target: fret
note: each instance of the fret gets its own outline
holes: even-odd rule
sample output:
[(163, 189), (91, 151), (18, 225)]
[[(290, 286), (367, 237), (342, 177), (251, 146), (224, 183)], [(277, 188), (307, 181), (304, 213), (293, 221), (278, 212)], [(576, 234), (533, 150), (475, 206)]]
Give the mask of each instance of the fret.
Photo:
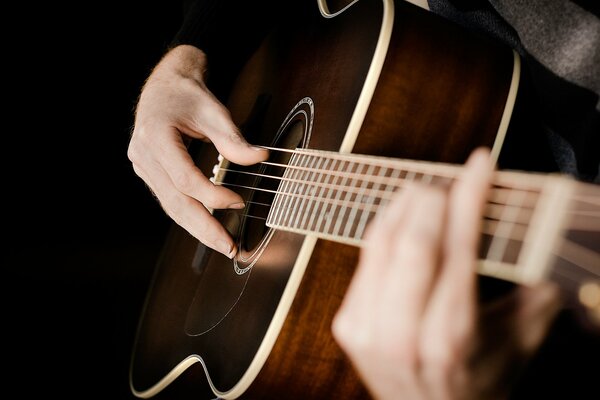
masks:
[[(358, 208), (352, 204), (356, 204), (357, 192), (346, 190), (340, 200), (342, 201), (335, 226), (334, 227), (332, 234), (336, 236), (347, 237), (343, 233), (345, 227), (349, 226), (350, 219), (349, 219), (353, 209)], [(353, 173), (354, 177), (350, 179), (348, 186), (353, 189), (357, 188), (359, 183), (361, 182), (361, 178), (355, 178), (363, 175), (362, 172), (366, 165), (362, 163), (350, 163), (350, 171)], [(362, 179), (363, 183), (364, 179)]]
[[(276, 208), (276, 212), (274, 216), (273, 220), (276, 221), (276, 225), (283, 226), (283, 220), (286, 208), (290, 202), (290, 198), (289, 194), (293, 191), (293, 184), (292, 180), (297, 174), (297, 170), (293, 170), (287, 169), (284, 176), (289, 177), (289, 180), (283, 181), (279, 188), (280, 195), (276, 196), (282, 198), (278, 208)], [(295, 164), (297, 159), (301, 157), (301, 156), (297, 154), (293, 154), (290, 160), (290, 164)]]
[[(328, 186), (325, 190), (325, 194), (322, 198), (321, 204), (326, 204), (325, 209), (319, 216), (317, 220), (318, 225), (312, 231), (319, 233), (324, 232), (324, 226), (326, 226), (328, 221), (333, 218), (332, 213), (333, 204), (332, 204), (331, 200), (335, 194), (334, 183), (337, 178), (334, 174), (327, 173), (326, 176)], [(341, 163), (341, 160), (333, 160), (332, 164), (333, 164), (332, 169), (337, 169)]]
[(540, 190), (539, 199), (529, 223), (529, 228), (523, 242), (523, 249), (520, 253), (518, 263), (522, 267), (523, 281), (528, 282), (536, 282), (544, 278), (548, 271), (551, 253), (547, 250), (557, 247), (560, 234), (565, 225), (566, 215), (565, 209), (574, 187), (574, 181), (555, 176), (548, 176)]
[[(461, 167), (444, 164), (308, 150), (302, 150), (293, 154), (284, 172), (267, 219), (267, 226), (304, 234), (310, 234), (330, 240), (360, 246), (367, 226), (372, 217), (393, 198), (393, 192), (404, 187), (411, 182), (447, 186), (457, 178)], [(480, 273), (522, 283), (534, 282), (547, 275), (552, 252), (562, 252), (556, 259), (569, 259), (571, 263), (586, 265), (597, 263), (600, 258), (596, 245), (583, 252), (577, 245), (565, 244), (559, 238), (567, 224), (570, 229), (578, 229), (588, 232), (600, 229), (600, 205), (597, 188), (578, 193), (578, 198), (572, 198), (574, 181), (563, 177), (513, 171), (496, 171), (482, 218), (478, 268)], [(572, 208), (565, 210), (567, 204)]]
[(428, 184), (432, 183), (433, 177), (433, 175), (429, 174), (423, 174), (421, 177), (420, 182), (424, 184)]
[[(363, 237), (365, 228), (367, 224), (371, 219), (371, 214), (377, 212), (373, 210), (374, 206), (379, 204), (378, 199), (380, 200), (380, 198), (372, 194), (369, 198), (369, 200), (367, 204), (367, 208), (364, 209), (361, 215), (361, 218), (357, 226), (357, 228), (353, 237), (355, 239), (360, 239)], [(390, 169), (386, 167), (380, 166), (378, 172), (377, 177), (385, 177)], [(374, 193), (378, 192), (382, 184), (376, 181), (371, 188)], [(392, 177), (394, 174), (399, 175), (401, 170), (393, 170)]]
[[(292, 174), (292, 170), (286, 168), (282, 176), (282, 179), (278, 187), (276, 195), (273, 200), (271, 208), (267, 217), (267, 225), (279, 225), (278, 217), (281, 211), (285, 196), (284, 194), (290, 182), (285, 179)], [(292, 163), (297, 154), (293, 154), (290, 159), (290, 163)]]
[[(322, 160), (322, 158), (317, 156), (312, 156), (309, 165), (310, 171), (304, 180), (308, 183), (302, 184), (304, 188), (301, 194), (303, 196), (301, 199), (298, 207), (296, 207), (294, 211), (296, 214), (294, 221), (290, 226), (298, 228), (301, 226), (299, 224), (302, 217), (306, 215), (306, 206), (310, 201), (314, 193), (315, 187), (312, 183), (314, 179), (315, 174), (318, 169), (315, 165), (319, 159)], [(308, 195), (306, 193), (308, 190)]]
[[(516, 214), (519, 212), (520, 208), (513, 206), (508, 206), (503, 208), (500, 218), (492, 237), (492, 241), (488, 249), (486, 259), (498, 261), (504, 261), (512, 231), (515, 224), (514, 222), (517, 218)], [(508, 197), (517, 203), (525, 197), (523, 191), (515, 191)]]
[[(339, 211), (337, 203), (338, 203), (343, 192), (343, 190), (339, 190), (335, 190), (336, 193), (334, 199), (335, 200), (331, 207), (332, 211), (329, 215), (331, 217), (327, 221), (323, 230), (322, 231), (323, 233), (328, 234), (332, 223), (335, 219), (336, 224), (339, 219)], [(347, 186), (348, 176), (340, 177), (341, 180), (340, 185), (343, 187)], [(346, 166), (351, 163), (346, 161), (342, 161), (341, 164)], [(346, 167), (344, 167), (342, 171), (346, 171)]]
[[(363, 171), (365, 167), (366, 169), (363, 175), (367, 177), (361, 179), (359, 189), (352, 201), (357, 204), (362, 205), (364, 204), (365, 193), (368, 188), (370, 181), (367, 178), (373, 174), (373, 171), (375, 167), (373, 164), (361, 164)], [(347, 219), (345, 223), (345, 228), (341, 236), (348, 237), (352, 237), (351, 231), (356, 230), (356, 216), (360, 211), (361, 215), (364, 209), (361, 207), (351, 207), (350, 212)]]
[(322, 214), (323, 203), (320, 199), (326, 191), (327, 189), (325, 180), (327, 179), (327, 175), (324, 171), (328, 171), (331, 160), (332, 159), (323, 157), (322, 160), (322, 164), (319, 165), (319, 172), (316, 181), (317, 185), (317, 189), (312, 200), (312, 207), (309, 211), (310, 215), (310, 218), (305, 218), (308, 216), (308, 212), (300, 225), (300, 226), (309, 231), (315, 226), (317, 219), (315, 221), (315, 217)]
[[(500, 236), (498, 226), (503, 222), (498, 220), (484, 219), (481, 228), (482, 233), (491, 237), (495, 235)], [(509, 237), (517, 241), (523, 241), (525, 237), (527, 230), (528, 226), (524, 224), (517, 224), (519, 223), (513, 225), (512, 230)]]
[(291, 221), (296, 211), (296, 205), (299, 201), (303, 194), (301, 193), (305, 186), (305, 178), (309, 171), (303, 167), (307, 167), (308, 163), (311, 159), (311, 156), (307, 154), (302, 154), (299, 160), (298, 165), (303, 168), (296, 169), (296, 176), (294, 176), (294, 181), (295, 181), (292, 185), (292, 198), (289, 205), (286, 210), (284, 220), (284, 225), (291, 227)]
[[(519, 201), (523, 201), (527, 196), (527, 192), (519, 191), (519, 196), (512, 196), (507, 199), (512, 205), (492, 203), (488, 203), (485, 209), (485, 216), (491, 219), (514, 223), (527, 223), (531, 218), (533, 213), (533, 209), (525, 206), (516, 204)], [(517, 193), (515, 190), (513, 193)]]
[(317, 200), (321, 194), (323, 190), (323, 186), (318, 184), (322, 183), (321, 180), (325, 175), (322, 171), (326, 171), (330, 160), (319, 156), (320, 160), (316, 168), (320, 172), (317, 172), (316, 177), (314, 181), (317, 185), (312, 186), (311, 198), (309, 199), (308, 206), (304, 213), (302, 220), (297, 226), (299, 229), (305, 228), (313, 223), (316, 211), (320, 203)]

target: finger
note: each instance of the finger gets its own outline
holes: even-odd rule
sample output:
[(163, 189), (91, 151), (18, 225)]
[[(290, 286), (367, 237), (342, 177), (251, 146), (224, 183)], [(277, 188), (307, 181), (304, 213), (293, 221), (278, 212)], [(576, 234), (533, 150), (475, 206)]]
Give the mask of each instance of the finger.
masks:
[(165, 171), (157, 163), (145, 164), (150, 167), (148, 171), (135, 163), (134, 168), (136, 174), (142, 178), (157, 198), (165, 212), (179, 225), (205, 245), (231, 258), (236, 255), (237, 249), (233, 240), (227, 231), (210, 213), (203, 205), (196, 200), (178, 191)]
[[(373, 311), (378, 302), (377, 298), (386, 275), (387, 265), (391, 258), (393, 231), (401, 225), (404, 198), (399, 192), (387, 206), (381, 205), (375, 217), (366, 228), (358, 264), (341, 306), (336, 315), (333, 325), (334, 334), (339, 341), (352, 341), (347, 346), (363, 347), (372, 340), (371, 334)], [(360, 342), (364, 344), (354, 344)]]
[(232, 120), (230, 112), (208, 91), (208, 96), (203, 97), (197, 110), (198, 114), (191, 124), (191, 128), (208, 138), (215, 146), (220, 153), (228, 160), (234, 163), (242, 165), (251, 165), (267, 159), (269, 154), (268, 150), (260, 147), (253, 146), (248, 143)]
[(186, 148), (181, 138), (181, 134), (172, 127), (167, 134), (161, 135), (157, 135), (157, 143), (154, 145), (162, 150), (158, 157), (158, 161), (170, 178), (175, 189), (180, 192), (199, 201), (207, 207), (216, 209), (225, 208), (242, 208), (244, 201), (240, 195), (222, 186), (215, 185), (198, 169)]
[(446, 194), (442, 189), (430, 186), (414, 186), (406, 189), (406, 214), (401, 226), (394, 235), (394, 249), (390, 266), (382, 291), (379, 311), (381, 324), (379, 328), (380, 335), (378, 340), (383, 351), (387, 353), (391, 368), (395, 368), (397, 378), (414, 395), (422, 396), (424, 391), (420, 377), (421, 359), (418, 346), (424, 311), (429, 300), (434, 279), (438, 271), (439, 254), (444, 224), (446, 204)]
[(439, 316), (446, 315), (444, 305), (450, 305), (466, 311), (467, 322), (471, 320), (472, 314), (470, 306), (475, 305), (474, 300), (476, 293), (476, 265), (478, 257), (478, 246), (481, 233), (481, 227), (483, 211), (486, 204), (491, 180), (493, 173), (493, 166), (487, 149), (481, 148), (474, 151), (469, 158), (461, 175), (451, 189), (446, 240), (444, 244), (444, 251), (445, 255), (442, 273), (439, 284), (440, 291), (436, 294), (440, 298), (433, 304), (438, 307)]
[[(393, 245), (392, 258), (384, 287), (382, 289), (382, 302), (385, 314), (392, 315), (396, 314), (398, 323), (396, 327), (399, 331), (390, 330), (388, 334), (397, 338), (406, 335), (406, 339), (413, 347), (419, 332), (424, 310), (429, 300), (433, 281), (438, 269), (442, 235), (444, 226), (446, 203), (446, 195), (442, 189), (431, 186), (414, 185), (406, 189), (405, 216), (401, 226), (397, 226), (393, 236)], [(390, 220), (391, 225), (396, 221)]]
[(382, 294), (388, 285), (395, 286), (395, 282), (391, 282), (389, 278), (394, 265), (394, 257), (397, 235), (397, 231), (403, 228), (407, 214), (406, 203), (407, 197), (404, 192), (399, 192), (385, 209), (380, 209), (375, 218), (369, 225), (365, 234), (365, 243), (361, 251), (361, 258), (342, 307), (334, 320), (334, 334), (352, 360), (365, 382), (370, 383), (370, 391), (378, 397), (384, 398), (398, 394), (398, 375), (402, 374), (404, 393), (408, 393), (410, 398), (416, 398), (414, 379), (407, 378), (408, 374), (402, 368), (404, 360), (394, 356), (397, 345), (394, 335), (382, 336), (392, 328), (388, 323), (393, 324), (398, 316), (398, 309), (382, 307)]
[[(400, 384), (409, 398), (422, 398), (424, 390), (419, 374), (420, 366), (420, 359), (417, 346), (423, 312), (428, 301), (433, 281), (437, 271), (438, 259), (444, 223), (446, 196), (442, 189), (428, 186), (415, 185), (405, 189), (404, 202), (393, 204), (397, 208), (385, 216), (383, 224), (387, 226), (387, 233), (392, 249), (385, 273), (381, 285), (377, 290), (381, 293), (378, 298), (378, 302), (371, 312), (374, 314), (373, 331), (377, 333), (374, 351), (379, 353), (380, 374), (392, 374), (393, 379), (389, 380), (390, 385), (383, 385), (376, 390), (383, 397), (392, 397)], [(392, 218), (393, 213), (402, 218)]]
[(444, 397), (450, 390), (454, 380), (461, 378), (463, 371), (459, 368), (466, 356), (464, 353), (474, 334), (474, 326), (476, 299), (476, 267), (481, 218), (493, 170), (487, 150), (479, 149), (471, 155), (461, 175), (451, 188), (449, 196), (447, 227), (443, 249), (442, 269), (438, 280), (435, 285), (423, 325), (420, 347), (426, 367), (423, 371), (424, 379), (429, 383), (428, 387), (434, 390), (431, 395), (435, 398)]

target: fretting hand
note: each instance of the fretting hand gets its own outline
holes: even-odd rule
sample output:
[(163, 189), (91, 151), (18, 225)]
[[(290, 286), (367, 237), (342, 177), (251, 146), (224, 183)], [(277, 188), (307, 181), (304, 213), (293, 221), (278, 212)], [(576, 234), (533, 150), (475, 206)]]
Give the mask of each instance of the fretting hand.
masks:
[(476, 261), (481, 217), (492, 174), (491, 164), (486, 151), (478, 150), (471, 157), (460, 179), (448, 190), (431, 186), (415, 185), (406, 189), (369, 225), (357, 269), (346, 296), (333, 324), (333, 335), (346, 352), (372, 394), (379, 399), (489, 399), (506, 397), (520, 368), (539, 346), (559, 308), (556, 288), (548, 284), (535, 288), (520, 288), (491, 304), (479, 305), (477, 298)]

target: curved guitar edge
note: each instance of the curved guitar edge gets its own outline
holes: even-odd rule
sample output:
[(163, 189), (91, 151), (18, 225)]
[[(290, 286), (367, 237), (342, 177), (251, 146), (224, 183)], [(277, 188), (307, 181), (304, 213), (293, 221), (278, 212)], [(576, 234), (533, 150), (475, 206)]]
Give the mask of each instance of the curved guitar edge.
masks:
[[(132, 393), (139, 398), (150, 398), (160, 393), (188, 369), (197, 363), (201, 364), (209, 385), (214, 394), (221, 399), (235, 399), (240, 397), (252, 384), (267, 360), (273, 348), (286, 319), (303, 277), (318, 239), (316, 236), (305, 236), (301, 248), (272, 320), (256, 354), (247, 370), (237, 383), (230, 390), (222, 391), (215, 387), (203, 360), (199, 355), (191, 354), (181, 361), (155, 384), (145, 389), (139, 389), (134, 386), (130, 368), (129, 386)], [(340, 147), (340, 152), (350, 152), (358, 136), (377, 84), (384, 63), (391, 39), (394, 22), (394, 0), (382, 0), (383, 4), (381, 26), (375, 51), (359, 97), (342, 143)], [(330, 13), (325, 0), (316, 0), (319, 10), (324, 18), (335, 18), (360, 0), (355, 0), (339, 11), (334, 13)]]
[(517, 95), (519, 91), (521, 72), (521, 64), (520, 55), (514, 50), (512, 50), (513, 56), (513, 69), (508, 93), (505, 105), (494, 142), (491, 151), (491, 157), (494, 162), (498, 162), (499, 155), (504, 143), (517, 99)]
[(383, 12), (380, 31), (378, 41), (374, 52), (369, 70), (365, 79), (361, 93), (339, 150), (341, 152), (351, 152), (352, 149), (357, 139), (377, 85), (384, 64), (391, 40), (394, 23), (394, 0), (383, 0)]
[(316, 237), (307, 236), (304, 240), (291, 274), (282, 295), (276, 311), (265, 335), (255, 356), (247, 370), (237, 384), (231, 389), (225, 392), (218, 391), (213, 385), (207, 371), (205, 371), (213, 392), (222, 399), (235, 399), (241, 396), (253, 382), (268, 358), (281, 330), (297, 292), (307, 267), (314, 248), (317, 241)]
[(202, 358), (196, 355), (190, 355), (183, 360), (159, 381), (148, 389), (143, 390), (139, 390), (135, 388), (130, 374), (129, 384), (131, 392), (137, 397), (142, 398), (150, 398), (156, 395), (162, 391), (168, 386), (184, 372), (193, 365), (197, 363), (201, 363), (207, 376), (208, 374)]
[[(275, 344), (295, 297), (317, 241), (317, 236), (306, 236), (285, 289), (271, 323), (257, 353), (247, 371), (236, 385), (227, 392), (213, 391), (222, 399), (235, 399), (242, 395), (252, 383), (267, 360)], [(382, 0), (383, 6), (383, 11), (379, 35), (370, 66), (359, 97), (342, 143), (340, 147), (340, 152), (350, 152), (355, 143), (366, 115), (383, 67), (391, 39), (394, 22), (394, 0)], [(358, 2), (358, 0), (353, 1), (338, 12), (330, 14), (325, 0), (318, 0), (317, 3), (322, 16), (326, 18), (336, 17)]]
[(158, 382), (149, 388), (142, 390), (135, 389), (131, 375), (129, 380), (131, 392), (138, 398), (151, 398), (162, 391), (189, 368), (197, 363), (201, 363), (208, 382), (213, 393), (221, 399), (235, 399), (241, 396), (253, 382), (267, 359), (277, 339), (299, 287), (308, 264), (318, 237), (307, 236), (304, 240), (291, 274), (270, 325), (252, 362), (242, 377), (234, 387), (224, 392), (216, 388), (213, 383), (202, 357), (194, 354), (187, 357), (178, 364)]
[[(142, 390), (134, 386), (130, 368), (130, 387), (133, 394), (140, 398), (149, 398), (158, 394), (193, 365), (200, 362), (212, 392), (221, 399), (235, 399), (243, 395), (256, 379), (272, 352), (280, 335), (300, 286), (317, 241), (317, 237), (307, 236), (303, 239), (299, 254), (294, 263), (288, 280), (263, 339), (250, 364), (238, 381), (224, 390), (215, 387), (202, 358), (196, 354), (189, 355), (183, 359), (156, 383)], [(380, 30), (376, 45), (367, 74), (344, 135), (339, 151), (349, 153), (353, 151), (366, 116), (382, 72), (392, 37), (395, 18), (395, 0), (382, 0), (383, 8)], [(495, 160), (503, 144), (516, 100), (520, 75), (520, 60), (517, 53), (513, 52), (514, 59), (511, 83), (505, 103), (500, 125), (498, 127), (492, 150)], [(316, 0), (323, 18), (333, 18), (349, 7), (330, 15), (326, 7), (326, 0)], [(356, 4), (359, 0), (354, 0), (351, 5)]]

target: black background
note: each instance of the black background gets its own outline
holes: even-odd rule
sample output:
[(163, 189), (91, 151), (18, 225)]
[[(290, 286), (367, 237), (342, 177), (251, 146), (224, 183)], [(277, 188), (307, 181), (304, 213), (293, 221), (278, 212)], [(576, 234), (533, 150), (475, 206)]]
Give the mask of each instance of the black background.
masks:
[[(2, 388), (18, 398), (78, 398), (132, 399), (128, 385), (128, 364), (136, 326), (155, 263), (170, 223), (141, 180), (134, 173), (126, 154), (136, 98), (145, 78), (164, 52), (182, 19), (181, 3), (177, 1), (110, 1), (94, 2), (26, 4), (4, 8), (4, 110), (2, 187), (4, 208), (2, 265), (3, 323), (3, 366), (9, 387)], [(5, 31), (9, 19), (15, 27)]]

